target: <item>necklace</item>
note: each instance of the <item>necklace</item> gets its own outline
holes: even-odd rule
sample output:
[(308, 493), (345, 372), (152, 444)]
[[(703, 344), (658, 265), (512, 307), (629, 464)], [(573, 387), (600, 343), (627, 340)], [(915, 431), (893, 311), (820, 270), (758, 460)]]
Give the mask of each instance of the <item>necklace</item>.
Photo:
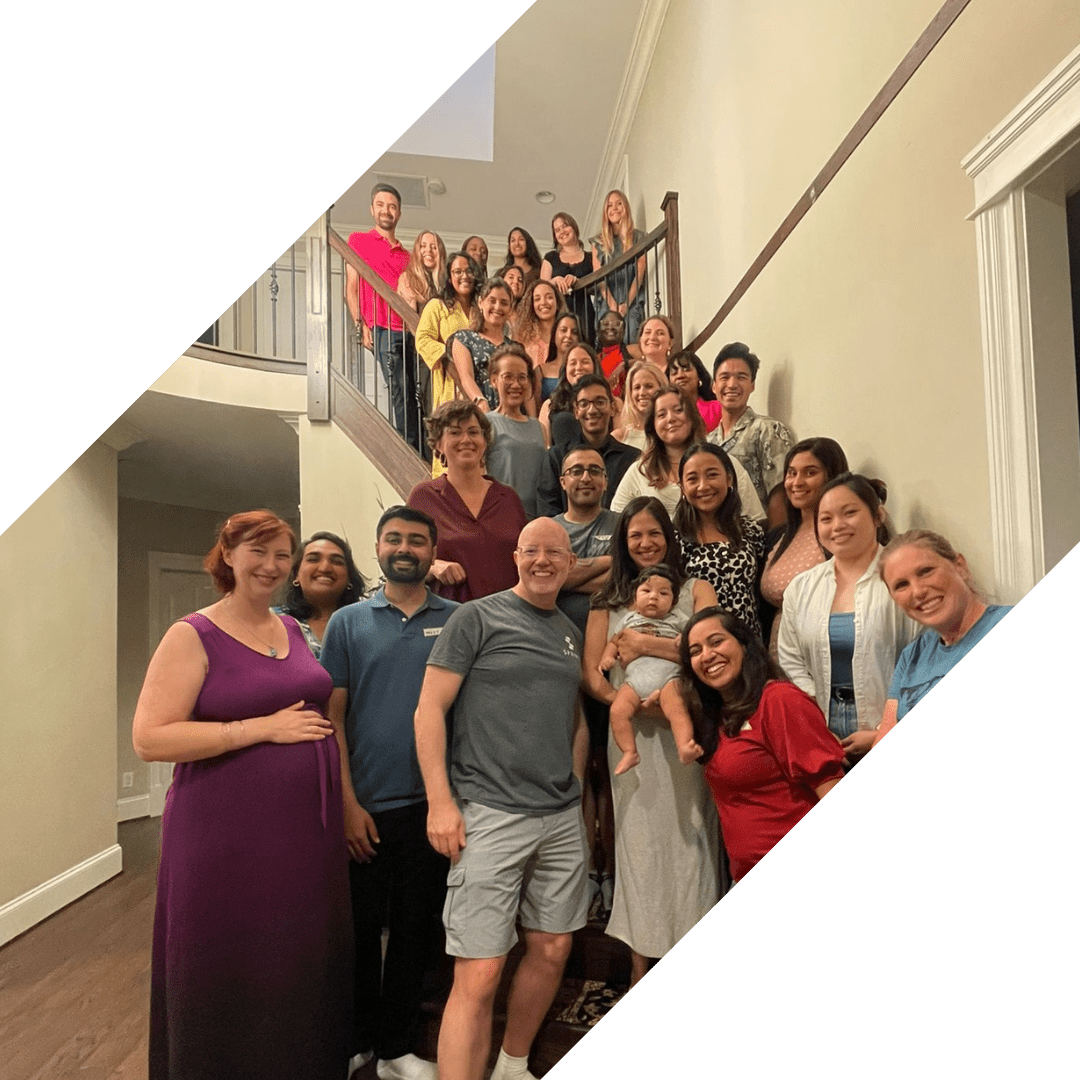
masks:
[(247, 622), (239, 617), (239, 615), (232, 616), (258, 640), (268, 649), (268, 654), (270, 658), (278, 658), (278, 651), (274, 646), (267, 642), (258, 634), (254, 630)]

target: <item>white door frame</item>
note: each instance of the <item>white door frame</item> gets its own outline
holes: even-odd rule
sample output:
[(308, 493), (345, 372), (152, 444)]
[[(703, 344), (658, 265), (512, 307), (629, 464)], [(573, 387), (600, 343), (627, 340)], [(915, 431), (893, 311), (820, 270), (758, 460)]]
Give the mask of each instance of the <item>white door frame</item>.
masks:
[[(191, 572), (202, 572), (203, 557), (185, 554), (151, 551), (148, 555), (149, 587), (148, 622), (148, 655), (152, 655), (168, 627), (160, 624), (159, 616), (160, 596), (160, 577), (162, 572), (172, 571)], [(173, 764), (165, 762), (151, 762), (149, 769), (149, 815), (153, 817), (163, 815), (165, 796), (172, 778)]]
[(1080, 497), (1050, 480), (1080, 473), (1080, 448), (1077, 443), (1075, 366), (1071, 343), (1065, 356), (1061, 344), (1061, 289), (1064, 293), (1064, 311), (1071, 311), (1067, 246), (1063, 235), (1064, 198), (1048, 197), (1045, 186), (1055, 164), (1080, 144), (1080, 50), (1079, 46), (961, 162), (975, 186), (975, 208), (969, 216), (976, 226), (990, 478), (991, 518), (996, 583), (1002, 601), (1013, 602), (1026, 594), (1080, 537)]

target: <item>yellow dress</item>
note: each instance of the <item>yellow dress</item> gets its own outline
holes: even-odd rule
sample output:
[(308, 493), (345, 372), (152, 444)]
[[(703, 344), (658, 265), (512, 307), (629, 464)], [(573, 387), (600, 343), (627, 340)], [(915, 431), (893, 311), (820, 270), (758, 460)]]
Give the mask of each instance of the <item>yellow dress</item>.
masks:
[[(416, 348), (432, 374), (432, 411), (455, 397), (455, 385), (452, 379), (446, 375), (442, 361), (446, 348), (446, 342), (452, 334), (468, 327), (468, 317), (457, 301), (449, 309), (443, 300), (434, 298), (426, 304), (421, 314), (415, 335)], [(436, 478), (444, 472), (443, 464), (435, 457), (432, 467), (432, 477)]]

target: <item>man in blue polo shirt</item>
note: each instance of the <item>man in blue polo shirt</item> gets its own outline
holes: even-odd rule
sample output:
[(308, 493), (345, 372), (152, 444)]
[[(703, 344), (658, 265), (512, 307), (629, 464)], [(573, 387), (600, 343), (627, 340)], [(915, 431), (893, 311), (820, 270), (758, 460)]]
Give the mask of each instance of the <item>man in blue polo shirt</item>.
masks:
[[(386, 583), (370, 599), (337, 610), (324, 634), (321, 661), (335, 683), (328, 707), (341, 754), (346, 839), (351, 857), (350, 870), (356, 948), (353, 1070), (376, 1055), (379, 1080), (435, 1080), (437, 1067), (412, 1053), (420, 1009), (422, 981), (444, 896), (448, 862), (428, 844), (426, 827), (428, 807), (415, 749), (413, 719), (429, 653), (457, 604), (429, 592), (424, 583), (435, 555), (436, 524), (427, 514), (402, 505), (389, 508), (378, 521), (376, 553)], [(391, 932), (383, 964), (380, 938), (385, 924)]]

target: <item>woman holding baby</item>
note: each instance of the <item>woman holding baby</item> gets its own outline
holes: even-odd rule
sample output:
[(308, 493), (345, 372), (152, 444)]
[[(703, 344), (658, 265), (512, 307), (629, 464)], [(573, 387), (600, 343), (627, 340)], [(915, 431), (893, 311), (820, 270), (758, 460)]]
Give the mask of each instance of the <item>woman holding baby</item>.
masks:
[[(648, 970), (650, 960), (663, 956), (718, 901), (718, 819), (701, 769), (695, 762), (684, 764), (669, 723), (654, 702), (648, 702), (633, 716), (632, 725), (637, 762), (611, 778), (615, 819), (616, 881), (608, 934), (629, 944), (633, 984)], [(607, 680), (599, 669), (616, 626), (639, 601), (634, 584), (644, 570), (667, 564), (678, 596), (671, 608), (684, 625), (694, 611), (716, 604), (715, 592), (707, 582), (685, 577), (678, 540), (663, 504), (653, 496), (633, 497), (621, 514), (612, 538), (610, 578), (594, 598), (587, 625), (584, 655), (584, 686), (590, 695), (611, 706), (625, 680), (625, 669), (645, 655), (677, 663), (679, 655), (675, 639), (627, 628), (615, 638), (616, 661)], [(625, 755), (613, 736), (609, 740), (609, 760), (613, 774)]]

